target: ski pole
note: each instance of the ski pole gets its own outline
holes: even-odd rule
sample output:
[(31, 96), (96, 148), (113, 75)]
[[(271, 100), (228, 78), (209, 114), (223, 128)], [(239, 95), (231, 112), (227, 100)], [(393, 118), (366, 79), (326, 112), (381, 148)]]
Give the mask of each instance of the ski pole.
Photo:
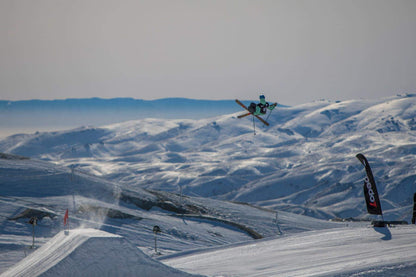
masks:
[[(271, 110), (267, 117), (265, 121), (267, 121), (274, 109), (272, 110)], [(263, 128), (265, 125), (264, 123)]]
[(253, 123), (254, 135), (256, 135), (255, 124), (254, 116), (251, 118), (253, 119)]

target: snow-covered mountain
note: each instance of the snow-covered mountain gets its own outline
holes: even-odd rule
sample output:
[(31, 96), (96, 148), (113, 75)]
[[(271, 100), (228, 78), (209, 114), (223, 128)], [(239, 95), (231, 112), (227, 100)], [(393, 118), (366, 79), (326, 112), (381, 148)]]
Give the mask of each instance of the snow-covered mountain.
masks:
[(269, 208), (274, 208), (325, 219), (340, 218), (365, 218), (366, 212), (362, 192), (364, 169), (354, 155), (361, 153), (367, 156), (374, 173), (386, 219), (410, 220), (411, 214), (412, 197), (415, 190), (416, 171), (414, 167), (416, 148), (415, 95), (399, 95), (388, 99), (370, 100), (355, 100), (339, 102), (319, 101), (293, 107), (279, 107), (270, 116), (271, 127), (263, 127), (261, 122), (255, 121), (256, 135), (254, 135), (252, 118), (236, 119), (237, 113), (205, 119), (191, 120), (144, 119), (101, 127), (84, 127), (67, 131), (12, 136), (0, 141), (0, 151), (50, 161), (63, 166), (75, 166), (75, 170), (98, 175), (108, 180), (114, 181), (129, 189), (140, 188), (154, 189), (178, 193), (181, 189), (185, 195), (208, 197), (218, 199), (246, 202)]
[[(36, 238), (35, 247), (44, 245), (49, 239), (62, 230), (65, 211), (69, 210), (69, 228), (93, 228), (119, 235), (148, 255), (155, 255), (153, 227), (158, 225), (162, 231), (158, 236), (158, 251), (164, 255), (182, 251), (220, 246), (250, 241), (282, 234), (292, 234), (306, 231), (340, 227), (346, 224), (325, 221), (280, 211), (275, 211), (239, 203), (174, 194), (167, 192), (124, 187), (121, 183), (112, 182), (96, 176), (44, 161), (10, 154), (0, 154), (0, 273), (11, 267), (34, 250), (29, 248), (32, 243), (32, 225), (27, 224), (32, 217), (37, 217), (39, 221), (35, 228)], [(51, 247), (47, 245), (49, 255), (55, 264), (59, 262), (53, 259), (66, 259), (68, 253), (49, 253)], [(74, 252), (81, 244), (72, 245), (72, 239), (63, 247)], [(27, 263), (22, 261), (23, 266), (18, 266), (5, 276), (15, 276), (12, 272), (20, 272)], [(27, 256), (39, 263), (45, 263), (38, 257)], [(125, 254), (124, 258), (129, 259), (130, 254)]]
[(152, 100), (145, 100), (129, 98), (114, 98), (110, 99), (94, 98), (86, 98), (84, 99), (42, 100), (28, 100), (16, 101), (0, 100), (0, 117), (5, 120), (0, 120), (0, 138), (17, 133), (23, 133), (41, 131), (50, 131), (63, 130), (88, 125), (98, 126), (131, 120), (147, 118), (149, 116), (157, 118), (171, 118), (181, 119), (186, 118), (197, 119), (226, 114), (240, 110), (235, 104), (233, 100), (201, 100), (181, 98), (168, 98)]
[[(79, 263), (91, 267), (91, 275), (102, 276), (102, 269), (116, 257), (85, 257), (91, 250), (98, 254), (97, 245), (108, 245), (123, 261), (120, 266), (138, 263), (154, 266), (155, 277), (170, 271), (183, 277), (188, 275), (146, 259), (142, 252), (184, 272), (214, 276), (271, 276), (331, 276), (348, 275), (390, 276), (392, 271), (407, 274), (414, 271), (414, 230), (413, 226), (389, 228), (368, 228), (368, 222), (338, 222), (327, 219), (344, 218), (367, 219), (362, 187), (365, 169), (355, 157), (358, 152), (366, 155), (373, 170), (386, 219), (410, 221), (413, 194), (416, 190), (414, 162), (416, 150), (415, 95), (399, 95), (388, 99), (370, 100), (355, 100), (340, 102), (320, 101), (293, 107), (278, 107), (268, 119), (270, 128), (255, 120), (255, 136), (252, 118), (237, 119), (237, 113), (202, 119), (143, 119), (100, 127), (80, 127), (73, 130), (14, 135), (0, 140), (0, 272), (13, 277), (13, 272), (32, 272), (25, 267), (48, 263), (48, 274), (70, 268)], [(63, 217), (68, 208), (70, 228), (96, 228), (108, 233), (72, 229), (68, 237), (61, 233)], [(43, 246), (37, 251), (30, 250), (32, 226), (26, 223), (34, 216), (40, 219), (36, 228), (36, 247)], [(157, 236), (160, 255), (154, 253), (154, 235), (152, 230), (157, 224), (163, 231)], [(46, 243), (51, 241), (61, 242), (68, 252)], [(382, 255), (372, 251), (372, 247), (388, 250)], [(49, 262), (40, 257), (39, 252), (51, 258)], [(299, 256), (308, 265), (296, 263)], [(120, 245), (130, 250), (121, 254)], [(283, 268), (278, 260), (286, 261)]]

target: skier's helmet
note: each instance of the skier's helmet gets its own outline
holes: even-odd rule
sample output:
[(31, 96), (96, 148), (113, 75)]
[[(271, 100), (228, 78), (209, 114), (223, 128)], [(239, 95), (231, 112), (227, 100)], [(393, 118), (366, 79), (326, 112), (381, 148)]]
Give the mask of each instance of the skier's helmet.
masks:
[(265, 99), (265, 97), (262, 93), (262, 96), (261, 94), (259, 98), (261, 99)]

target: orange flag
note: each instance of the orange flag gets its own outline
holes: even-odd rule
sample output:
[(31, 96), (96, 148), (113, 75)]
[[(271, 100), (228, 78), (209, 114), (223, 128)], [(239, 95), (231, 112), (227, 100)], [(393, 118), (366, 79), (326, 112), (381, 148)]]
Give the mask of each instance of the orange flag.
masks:
[(67, 223), (68, 219), (68, 208), (65, 213), (64, 220), (64, 227)]

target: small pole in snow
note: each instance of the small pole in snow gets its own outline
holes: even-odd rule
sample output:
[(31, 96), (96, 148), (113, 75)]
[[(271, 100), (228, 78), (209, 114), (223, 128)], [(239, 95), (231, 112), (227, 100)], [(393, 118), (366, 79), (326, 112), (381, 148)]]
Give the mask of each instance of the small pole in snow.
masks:
[(282, 233), (280, 227), (278, 223), (278, 213), (276, 210), (275, 215), (275, 222), (278, 229), (279, 235), (283, 234)]
[(180, 193), (180, 207), (182, 207), (183, 198), (182, 185), (180, 183), (180, 178), (178, 175), (176, 183), (179, 187)]
[(73, 164), (70, 166), (71, 170), (71, 186), (73, 184), (74, 172), (75, 168), (73, 167), (75, 167)]
[(35, 227), (37, 223), (37, 217), (31, 217), (28, 223), (32, 225), (32, 244), (31, 248), (35, 248)]
[(182, 195), (182, 188), (181, 184), (179, 184), (180, 188), (180, 205), (182, 208), (182, 200), (183, 202)]
[(413, 213), (412, 220), (412, 224), (416, 224), (416, 192), (414, 195), (414, 202)]
[(153, 231), (155, 235), (155, 253), (158, 254), (159, 254), (157, 250), (157, 234), (161, 232), (161, 230), (159, 226), (155, 225), (153, 228)]
[(70, 166), (71, 170), (71, 188), (73, 192), (73, 196), (72, 194), (73, 200), (73, 212), (75, 215), (76, 211), (75, 195), (74, 190), (74, 177), (75, 167), (73, 164)]

